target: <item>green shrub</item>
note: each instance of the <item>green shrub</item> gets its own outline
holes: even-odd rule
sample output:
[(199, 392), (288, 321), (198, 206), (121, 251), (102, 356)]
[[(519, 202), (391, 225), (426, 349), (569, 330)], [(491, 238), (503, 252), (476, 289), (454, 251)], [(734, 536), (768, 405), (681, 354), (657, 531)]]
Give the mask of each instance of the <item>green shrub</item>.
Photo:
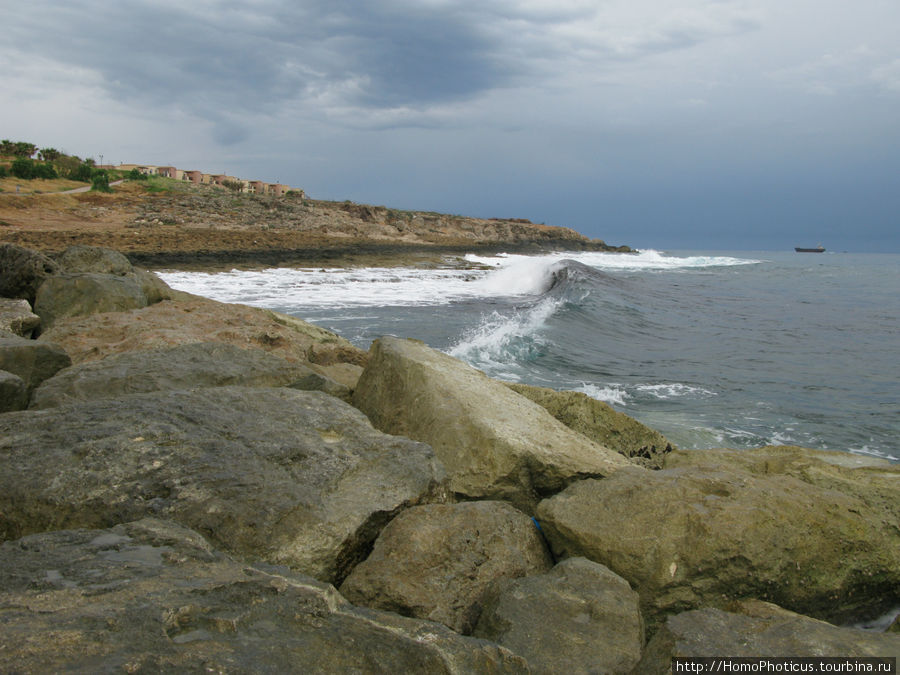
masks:
[(51, 179), (55, 179), (59, 177), (57, 172), (51, 164), (47, 163), (35, 163), (33, 166), (33, 178)]
[(80, 163), (69, 175), (70, 179), (83, 182), (92, 182), (93, 172), (92, 167), (85, 163)]
[(22, 157), (19, 157), (12, 162), (10, 170), (11, 175), (20, 179), (29, 180), (35, 177), (34, 174), (34, 162), (30, 159)]
[(133, 167), (127, 174), (127, 178), (130, 180), (144, 180), (144, 181), (148, 180), (148, 176), (140, 171), (139, 169)]
[(5, 178), (9, 175), (9, 172), (6, 166), (0, 166), (0, 179)]
[(96, 170), (92, 177), (92, 191), (107, 192), (113, 192), (109, 185), (109, 178), (108, 173), (104, 170)]

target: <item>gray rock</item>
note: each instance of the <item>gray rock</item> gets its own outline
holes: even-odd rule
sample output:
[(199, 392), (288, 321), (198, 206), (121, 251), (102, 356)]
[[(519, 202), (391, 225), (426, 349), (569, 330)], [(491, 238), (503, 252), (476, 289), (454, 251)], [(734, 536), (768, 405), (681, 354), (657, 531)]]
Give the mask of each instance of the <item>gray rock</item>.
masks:
[(66, 317), (82, 316), (106, 312), (120, 312), (145, 307), (150, 304), (141, 282), (133, 276), (119, 276), (106, 274), (81, 273), (77, 274), (62, 274), (48, 278), (38, 289), (34, 304), (34, 312), (41, 317), (42, 331), (51, 328), (56, 321)]
[(146, 519), (104, 530), (72, 530), (36, 535), (0, 545), (0, 632), (3, 636), (0, 663), (1, 672), (71, 672), (388, 673), (527, 673), (525, 662), (499, 646), (453, 633), (441, 625), (353, 607), (330, 586), (280, 568), (242, 564), (213, 549), (199, 534), (163, 520)]
[(882, 657), (900, 659), (900, 636), (839, 627), (785, 610), (769, 603), (750, 601), (733, 605), (730, 611), (709, 608), (690, 611), (669, 617), (649, 643), (640, 662), (634, 672), (641, 675), (668, 675), (671, 671), (673, 657), (708, 657), (719, 656), (742, 657)]
[(298, 364), (293, 364), (259, 349), (243, 349), (228, 344), (209, 342), (189, 344), (141, 352), (130, 352), (108, 357), (102, 360), (74, 365), (61, 371), (46, 381), (33, 393), (30, 407), (38, 410), (79, 401), (164, 390), (233, 385), (257, 387), (272, 387), (285, 386), (308, 377), (313, 372)]
[(71, 365), (71, 360), (66, 352), (58, 345), (48, 342), (40, 342), (16, 336), (0, 336), (0, 370), (5, 370), (18, 376), (24, 382), (28, 395), (41, 383), (55, 374), (60, 370)]
[(795, 611), (838, 622), (900, 604), (900, 530), (856, 497), (820, 488), (784, 475), (756, 475), (736, 469), (728, 472), (695, 467), (649, 471), (633, 466), (602, 480), (584, 480), (540, 504), (537, 514), (545, 534), (557, 556), (583, 556), (605, 565), (629, 581), (640, 594), (645, 618), (650, 628), (666, 614), (748, 597), (772, 601)]
[(23, 298), (33, 305), (38, 287), (49, 277), (59, 272), (59, 268), (56, 262), (42, 253), (13, 244), (3, 243), (0, 247), (0, 297), (15, 298)]
[(89, 273), (108, 274), (123, 276), (133, 273), (134, 269), (129, 260), (121, 253), (110, 249), (92, 246), (76, 245), (68, 248), (56, 258), (62, 273)]
[(28, 403), (28, 393), (27, 388), (24, 382), (19, 376), (4, 370), (0, 370), (0, 413), (25, 409)]
[(339, 582), (369, 551), (380, 530), (400, 509), (442, 497), (442, 468), (427, 445), (376, 432), (359, 411), (329, 395), (282, 388), (219, 387), (134, 395), (0, 415), (0, 539), (14, 539), (35, 532), (74, 527), (105, 527), (151, 515), (169, 518), (197, 530), (228, 551), (242, 557), (286, 565), (322, 580)]
[(641, 657), (644, 641), (642, 620), (638, 605), (638, 597), (626, 581), (603, 566), (583, 558), (568, 558), (545, 574), (495, 582), (483, 598), (483, 610), (472, 635), (503, 645), (527, 660), (532, 673), (539, 674), (603, 672), (608, 673), (629, 673)]
[(31, 338), (33, 334), (40, 326), (40, 317), (31, 311), (31, 305), (24, 299), (0, 298), (0, 331), (6, 331), (25, 338)]
[(368, 364), (354, 392), (353, 403), (366, 413), (378, 429), (429, 443), (448, 470), (452, 491), (470, 498), (496, 498), (512, 502), (523, 511), (531, 512), (540, 496), (555, 493), (572, 481), (582, 477), (608, 475), (632, 463), (612, 450), (598, 445), (554, 419), (545, 409), (456, 359), (431, 349), (419, 341), (383, 337), (372, 345)]
[(291, 388), (308, 391), (321, 391), (346, 401), (349, 403), (352, 399), (352, 394), (350, 388), (345, 385), (339, 383), (327, 376), (308, 369), (306, 373), (289, 384)]
[(492, 581), (548, 571), (552, 564), (542, 539), (531, 519), (507, 503), (487, 501), (445, 505), (437, 504), (415, 507), (401, 513), (381, 533), (370, 556), (356, 567), (341, 587), (342, 594), (357, 604), (440, 622), (459, 632), (466, 633), (472, 629), (480, 611), (480, 597)]
[(649, 468), (661, 468), (666, 454), (675, 448), (663, 435), (632, 418), (615, 410), (610, 406), (583, 393), (572, 391), (556, 391), (552, 389), (509, 383), (508, 387), (545, 408), (559, 421), (597, 443), (614, 450)]

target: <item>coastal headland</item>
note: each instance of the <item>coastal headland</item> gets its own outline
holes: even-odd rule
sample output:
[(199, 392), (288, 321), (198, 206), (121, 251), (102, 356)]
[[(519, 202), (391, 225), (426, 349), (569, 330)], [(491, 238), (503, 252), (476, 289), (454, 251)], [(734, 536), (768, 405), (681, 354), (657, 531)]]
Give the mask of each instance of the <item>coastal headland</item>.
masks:
[(0, 194), (0, 240), (56, 255), (72, 245), (100, 246), (124, 252), (134, 263), (147, 267), (207, 268), (331, 264), (427, 264), (448, 256), (477, 252), (543, 252), (555, 250), (629, 251), (628, 246), (611, 246), (565, 227), (534, 224), (523, 218), (479, 218), (310, 199), (298, 192), (280, 197), (231, 192), (218, 187), (155, 178), (156, 191), (148, 191), (147, 182), (127, 181), (109, 193), (91, 192), (72, 194)]
[[(503, 383), (418, 341), (382, 336), (366, 352), (327, 330), (278, 312), (215, 301), (171, 289), (143, 266), (204, 267), (285, 264), (430, 264), (469, 251), (611, 250), (570, 230), (513, 220), (476, 219), (351, 204), (233, 195), (212, 189), (153, 192), (129, 184), (110, 194), (0, 195), (0, 672), (184, 672), (669, 673), (674, 656), (900, 658), (900, 555), (900, 467), (873, 458), (784, 446), (744, 450), (681, 451), (659, 433), (583, 394)], [(852, 624), (878, 617), (886, 623), (868, 631)]]

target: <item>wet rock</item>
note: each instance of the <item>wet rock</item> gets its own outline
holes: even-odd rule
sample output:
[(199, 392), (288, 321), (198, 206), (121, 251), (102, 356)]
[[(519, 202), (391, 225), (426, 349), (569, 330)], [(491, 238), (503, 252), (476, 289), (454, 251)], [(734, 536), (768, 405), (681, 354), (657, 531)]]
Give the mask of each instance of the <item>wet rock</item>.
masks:
[[(43, 383), (33, 394), (30, 407), (36, 409), (47, 408), (85, 400), (164, 390), (235, 385), (254, 387), (272, 387), (287, 386), (315, 375), (312, 371), (298, 364), (293, 364), (259, 349), (243, 349), (227, 344), (208, 342), (189, 344), (141, 352), (130, 352), (109, 357), (100, 361), (78, 364), (65, 369)], [(297, 385), (296, 389), (314, 389)]]
[(728, 471), (689, 467), (650, 471), (633, 466), (602, 480), (584, 480), (540, 504), (537, 517), (557, 557), (583, 556), (605, 565), (630, 582), (640, 595), (645, 618), (650, 626), (668, 614), (740, 598), (768, 599), (795, 611), (838, 622), (889, 608), (900, 598), (900, 530), (859, 499), (833, 490), (820, 488), (785, 475), (757, 475), (736, 469)]
[(27, 388), (24, 382), (19, 376), (4, 370), (0, 370), (0, 413), (25, 409), (28, 404), (28, 393)]
[(31, 311), (31, 305), (24, 299), (0, 298), (0, 331), (6, 331), (25, 338), (31, 338), (33, 334), (40, 326), (40, 317)]
[(441, 625), (353, 607), (330, 586), (277, 567), (242, 564), (212, 548), (199, 534), (164, 520), (146, 519), (102, 530), (71, 530), (36, 535), (0, 545), (0, 634), (0, 672), (194, 672), (513, 673), (528, 672), (524, 661), (496, 645), (455, 634)]
[(0, 247), (0, 297), (26, 299), (33, 305), (38, 287), (49, 277), (58, 273), (59, 268), (56, 262), (42, 253), (13, 244), (3, 243)]
[(341, 587), (342, 593), (353, 603), (440, 622), (459, 632), (468, 633), (478, 618), (481, 595), (492, 581), (548, 571), (552, 564), (542, 539), (531, 519), (505, 502), (484, 501), (447, 505), (435, 504), (415, 507), (400, 514), (381, 533), (370, 556), (356, 567)]
[(634, 672), (649, 675), (666, 675), (671, 672), (673, 657), (727, 656), (732, 657), (886, 657), (900, 658), (900, 636), (839, 627), (785, 610), (773, 604), (756, 601), (731, 604), (728, 611), (708, 608), (685, 612), (668, 618), (648, 644), (641, 660)]
[(66, 528), (110, 526), (149, 515), (167, 517), (201, 532), (222, 548), (244, 558), (283, 564), (322, 580), (339, 582), (369, 551), (381, 528), (403, 508), (442, 498), (443, 470), (427, 445), (377, 432), (359, 411), (327, 394), (280, 388), (218, 387), (131, 395), (0, 415), (0, 539), (12, 539), (36, 532)]
[(569, 391), (556, 391), (552, 389), (519, 384), (506, 384), (514, 391), (528, 398), (548, 410), (557, 420), (599, 444), (614, 450), (648, 468), (661, 469), (665, 455), (673, 450), (674, 446), (661, 434), (625, 414), (615, 411), (610, 405), (579, 392)]
[(469, 498), (494, 498), (509, 501), (524, 511), (531, 512), (540, 496), (554, 493), (580, 477), (608, 475), (632, 463), (614, 451), (594, 443), (556, 420), (543, 408), (456, 359), (431, 349), (419, 341), (382, 337), (371, 346), (369, 362), (357, 386), (353, 401), (383, 431), (407, 436), (430, 444), (447, 469), (452, 491)]
[(638, 597), (626, 581), (603, 566), (583, 558), (568, 558), (545, 574), (495, 582), (483, 597), (483, 610), (472, 634), (499, 644), (526, 658), (532, 673), (630, 673), (640, 658), (643, 647), (643, 624), (638, 605)]
[(17, 336), (0, 334), (0, 370), (5, 370), (18, 376), (24, 383), (29, 396), (34, 389), (45, 380), (51, 377), (60, 370), (71, 365), (71, 360), (66, 352), (58, 345), (48, 342), (41, 342), (27, 339)]

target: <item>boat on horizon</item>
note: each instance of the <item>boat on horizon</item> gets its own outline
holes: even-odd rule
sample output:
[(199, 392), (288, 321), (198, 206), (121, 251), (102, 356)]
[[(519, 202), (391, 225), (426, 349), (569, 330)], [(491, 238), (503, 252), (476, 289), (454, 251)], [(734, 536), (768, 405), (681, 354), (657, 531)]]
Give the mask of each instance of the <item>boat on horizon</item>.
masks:
[(822, 253), (826, 250), (821, 244), (814, 248), (795, 247), (795, 252), (814, 253)]

